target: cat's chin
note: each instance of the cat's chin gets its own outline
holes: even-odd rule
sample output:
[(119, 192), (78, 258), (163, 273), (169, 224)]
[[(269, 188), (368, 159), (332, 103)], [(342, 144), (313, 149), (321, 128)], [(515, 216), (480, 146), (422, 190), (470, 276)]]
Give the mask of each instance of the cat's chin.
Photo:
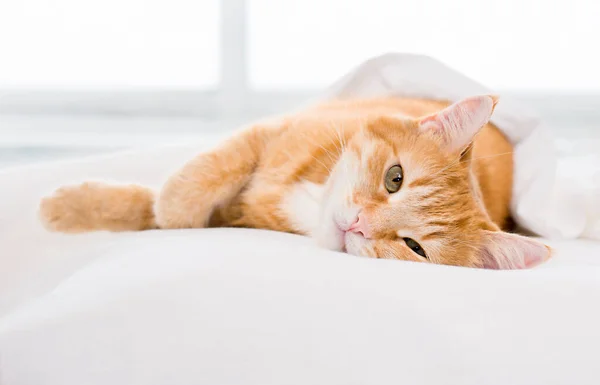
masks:
[(328, 225), (321, 225), (317, 232), (314, 233), (313, 236), (318, 246), (334, 251), (346, 252), (347, 249), (345, 239), (345, 232), (335, 225), (333, 222)]
[(366, 245), (367, 240), (363, 236), (353, 233), (349, 232), (345, 234), (344, 241), (344, 252), (357, 256), (369, 256), (364, 253), (364, 249)]
[(336, 227), (328, 232), (323, 232), (314, 237), (318, 246), (331, 250), (345, 253), (357, 256), (362, 256), (367, 257), (368, 255), (364, 253), (365, 244), (367, 241), (361, 236), (357, 234), (343, 231)]
[(317, 231), (312, 234), (318, 246), (334, 251), (342, 252), (358, 256), (367, 256), (366, 251), (369, 241), (365, 239), (362, 235), (357, 233), (344, 231), (338, 223), (340, 221), (332, 220), (329, 222), (322, 222)]
[(346, 245), (344, 241), (344, 237), (342, 233), (338, 234), (331, 234), (328, 236), (316, 236), (315, 239), (317, 245), (326, 249), (334, 251), (347, 252)]

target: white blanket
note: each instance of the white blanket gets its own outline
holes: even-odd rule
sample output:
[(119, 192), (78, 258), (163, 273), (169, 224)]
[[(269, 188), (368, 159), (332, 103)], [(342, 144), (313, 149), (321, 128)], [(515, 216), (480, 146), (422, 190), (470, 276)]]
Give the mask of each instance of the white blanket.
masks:
[(223, 229), (163, 231), (115, 234), (99, 233), (70, 236), (45, 232), (35, 218), (39, 198), (59, 185), (92, 178), (157, 186), (188, 158), (215, 144), (202, 143), (0, 171), (0, 385), (20, 385), (289, 384), (424, 384), (498, 385), (599, 384), (598, 352), (600, 337), (600, 243), (583, 240), (549, 240), (556, 252), (552, 260), (535, 269), (518, 271), (492, 271), (362, 258), (316, 248), (308, 238), (259, 230)]

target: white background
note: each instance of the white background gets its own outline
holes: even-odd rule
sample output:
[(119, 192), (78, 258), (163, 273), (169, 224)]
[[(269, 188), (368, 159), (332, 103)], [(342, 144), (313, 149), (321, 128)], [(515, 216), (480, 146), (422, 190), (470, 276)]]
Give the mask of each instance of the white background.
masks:
[(307, 87), (322, 86), (355, 63), (386, 51), (416, 52), (434, 56), (473, 78), (491, 87), (504, 89), (565, 90), (600, 90), (600, 53), (595, 47), (600, 33), (600, 2), (592, 0), (418, 0), (323, 1), (319, 0), (285, 1), (250, 0), (250, 71), (252, 83), (258, 87)]
[(21, 153), (27, 158), (45, 151), (86, 153), (82, 146), (106, 148), (150, 145), (208, 131), (223, 133), (250, 119), (294, 106), (328, 85), (365, 59), (388, 52), (414, 52), (432, 56), (503, 94), (522, 96), (558, 127), (558, 131), (563, 136), (599, 137), (596, 123), (600, 118), (600, 56), (596, 41), (600, 33), (600, 2), (593, 0), (141, 0), (0, 0), (0, 162)]
[[(368, 57), (391, 51), (417, 52), (434, 56), (477, 80), (495, 88), (537, 90), (581, 90), (592, 91), (600, 89), (600, 58), (596, 40), (600, 34), (600, 3), (593, 0), (418, 0), (246, 0), (226, 0), (237, 6), (245, 4), (244, 16), (247, 21), (247, 29), (241, 39), (228, 44), (246, 45), (247, 63), (237, 63), (246, 67), (249, 83), (255, 89), (313, 89), (325, 86), (350, 68)], [(218, 87), (220, 76), (220, 54), (222, 18), (230, 17), (221, 12), (222, 1), (214, 0), (0, 0), (0, 88), (59, 89), (209, 89)]]
[(0, 87), (11, 88), (77, 89), (156, 88), (170, 87), (201, 88), (216, 86), (218, 79), (218, 40), (219, 8), (216, 0), (0, 0)]

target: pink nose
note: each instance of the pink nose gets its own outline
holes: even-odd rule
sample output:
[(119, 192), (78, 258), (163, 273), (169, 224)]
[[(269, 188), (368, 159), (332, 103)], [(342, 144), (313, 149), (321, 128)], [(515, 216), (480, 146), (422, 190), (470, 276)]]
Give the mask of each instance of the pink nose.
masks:
[(347, 230), (349, 232), (359, 233), (363, 235), (363, 237), (368, 238), (369, 238), (368, 230), (366, 225), (366, 221), (359, 215)]

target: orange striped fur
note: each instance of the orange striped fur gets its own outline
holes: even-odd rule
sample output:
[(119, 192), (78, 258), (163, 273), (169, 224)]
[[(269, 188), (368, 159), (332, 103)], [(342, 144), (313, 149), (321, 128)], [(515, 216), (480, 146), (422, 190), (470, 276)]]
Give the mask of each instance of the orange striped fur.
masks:
[[(393, 98), (328, 102), (268, 124), (259, 124), (237, 134), (212, 151), (198, 155), (171, 177), (157, 195), (142, 186), (112, 186), (93, 182), (59, 188), (53, 195), (42, 200), (40, 210), (42, 220), (50, 230), (65, 232), (80, 232), (96, 230), (124, 231), (227, 226), (260, 228), (309, 235), (324, 247), (365, 256), (474, 267), (503, 268), (525, 268), (546, 260), (549, 256), (548, 248), (532, 239), (503, 232), (509, 228), (513, 169), (512, 146), (496, 127), (487, 122), (497, 101), (494, 97), (478, 96), (455, 104), (423, 99)], [(386, 172), (394, 165), (400, 165), (403, 173), (399, 192), (389, 193), (384, 184)], [(418, 243), (425, 255), (418, 254), (408, 239)]]

